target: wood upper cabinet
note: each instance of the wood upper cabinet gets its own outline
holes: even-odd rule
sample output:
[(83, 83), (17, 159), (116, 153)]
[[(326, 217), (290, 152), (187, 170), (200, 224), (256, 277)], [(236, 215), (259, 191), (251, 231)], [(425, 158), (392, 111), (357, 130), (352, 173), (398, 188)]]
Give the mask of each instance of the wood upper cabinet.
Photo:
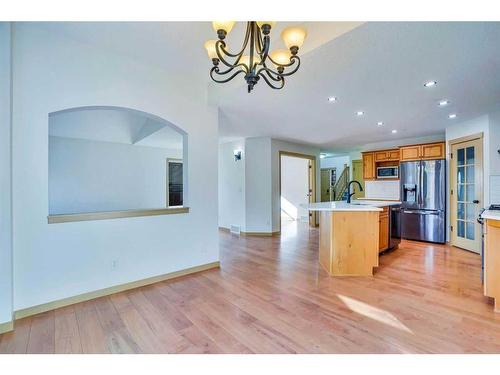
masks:
[(383, 207), (383, 211), (379, 213), (379, 252), (381, 252), (389, 248), (389, 207), (387, 206)]
[(400, 157), (400, 153), (399, 149), (394, 149), (396, 150), (389, 150), (388, 153), (388, 160), (391, 161), (399, 161)]
[(374, 154), (374, 158), (375, 162), (390, 161), (399, 161), (400, 151), (397, 149), (394, 150), (389, 150), (375, 151)]
[(415, 145), (411, 146), (405, 146), (400, 148), (400, 160), (402, 161), (415, 160), (420, 160), (421, 150), (421, 146), (419, 145)]
[(376, 151), (378, 152), (374, 152), (374, 156), (375, 162), (384, 161), (388, 160), (388, 155), (387, 151)]
[(421, 153), (422, 159), (441, 159), (445, 158), (445, 143), (443, 142), (438, 142), (440, 143), (426, 144), (425, 144), (421, 146), (422, 148)]
[(366, 180), (376, 179), (375, 170), (375, 166), (374, 153), (372, 152), (367, 152), (369, 153), (364, 153), (362, 154), (363, 162), (363, 179)]
[(440, 159), (445, 159), (445, 143), (443, 142), (434, 143), (417, 145), (406, 146), (400, 147), (400, 160), (403, 161), (419, 160)]

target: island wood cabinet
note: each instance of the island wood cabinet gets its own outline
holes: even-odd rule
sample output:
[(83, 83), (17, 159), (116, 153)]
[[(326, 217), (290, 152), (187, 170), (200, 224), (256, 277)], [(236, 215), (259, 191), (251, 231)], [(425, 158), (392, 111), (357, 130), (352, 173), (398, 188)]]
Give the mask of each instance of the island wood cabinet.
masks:
[(500, 220), (496, 220), (486, 219), (484, 226), (484, 295), (494, 298), (494, 311), (500, 314), (500, 246), (498, 245), (500, 242)]
[(388, 206), (384, 207), (383, 206), (383, 211), (379, 213), (379, 253), (384, 251), (388, 249), (389, 247), (389, 207)]
[(376, 178), (376, 171), (375, 166), (374, 153), (372, 152), (368, 152), (366, 153), (362, 153), (363, 165), (363, 179), (366, 180), (372, 180)]
[(400, 147), (400, 161), (428, 160), (437, 159), (445, 159), (445, 142), (438, 142), (434, 143), (416, 145), (404, 146)]

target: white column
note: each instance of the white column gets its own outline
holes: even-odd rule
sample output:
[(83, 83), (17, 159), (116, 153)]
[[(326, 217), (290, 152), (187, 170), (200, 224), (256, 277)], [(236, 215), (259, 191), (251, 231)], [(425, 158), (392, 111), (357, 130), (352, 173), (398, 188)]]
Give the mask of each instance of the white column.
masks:
[(13, 288), (12, 265), (12, 220), (11, 161), (11, 105), (12, 101), (11, 90), (11, 23), (7, 22), (0, 22), (0, 333), (9, 330), (13, 312)]

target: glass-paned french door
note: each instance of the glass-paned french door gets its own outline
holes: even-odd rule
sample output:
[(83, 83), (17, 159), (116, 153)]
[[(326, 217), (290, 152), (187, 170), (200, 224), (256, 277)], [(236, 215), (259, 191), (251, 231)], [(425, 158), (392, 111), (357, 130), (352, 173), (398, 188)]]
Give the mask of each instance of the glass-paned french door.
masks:
[(453, 245), (476, 252), (480, 252), (481, 242), (481, 230), (480, 225), (477, 221), (479, 210), (482, 205), (482, 139), (477, 139), (452, 145), (451, 150), (452, 155), (451, 162), (451, 239)]

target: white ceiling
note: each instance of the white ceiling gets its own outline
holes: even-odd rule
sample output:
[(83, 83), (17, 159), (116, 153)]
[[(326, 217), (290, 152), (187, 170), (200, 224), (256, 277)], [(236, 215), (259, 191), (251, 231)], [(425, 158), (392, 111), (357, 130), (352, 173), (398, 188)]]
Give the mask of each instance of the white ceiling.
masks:
[(183, 135), (172, 128), (165, 122), (156, 119), (139, 112), (113, 107), (90, 107), (86, 108), (57, 112), (50, 115), (49, 126), (49, 135), (53, 136), (127, 144), (178, 150), (182, 150), (183, 144)]
[[(268, 136), (316, 145), (326, 150), (340, 151), (391, 138), (407, 138), (442, 133), (451, 124), (472, 118), (500, 106), (500, 23), (367, 23), (321, 46), (303, 57), (300, 71), (289, 78), (283, 90), (271, 90), (261, 81), (250, 95), (242, 87), (232, 90), (218, 100), (221, 111), (220, 135), (224, 137), (247, 136)], [(450, 99), (449, 107), (439, 108), (436, 103), (441, 99)], [(435, 80), (439, 83), (434, 88), (424, 88), (423, 84), (429, 80)], [(327, 98), (332, 95), (338, 97), (337, 103), (328, 103)], [(453, 112), (459, 116), (454, 120), (447, 119), (447, 115)], [(354, 114), (360, 109), (366, 114), (360, 118)], [(381, 127), (376, 126), (379, 120), (386, 124)], [(395, 135), (390, 132), (393, 128), (399, 132)]]
[[(220, 134), (223, 139), (246, 136), (270, 136), (282, 139), (313, 144), (327, 150), (342, 151), (373, 142), (443, 133), (446, 126), (485, 113), (500, 104), (500, 23), (462, 22), (458, 23), (428, 22), (374, 23), (304, 22), (309, 34), (301, 51), (302, 61), (301, 70), (287, 79), (284, 90), (271, 90), (262, 80), (249, 95), (242, 77), (238, 76), (231, 84), (219, 85), (209, 82), (208, 73), (211, 64), (202, 45), (205, 40), (216, 38), (209, 22), (101, 23), (40, 23), (45, 29), (137, 59), (168, 70), (174, 70), (190, 78), (208, 83), (210, 100), (220, 108)], [(238, 23), (228, 37), (229, 46), (237, 46), (244, 28), (244, 23)], [(294, 23), (279, 23), (273, 33), (272, 46), (283, 47), (282, 42), (276, 39), (281, 27)], [(452, 102), (447, 108), (438, 108), (437, 103), (439, 99), (448, 99)], [(438, 86), (427, 89), (422, 84), (428, 80), (437, 80)], [(339, 97), (337, 103), (329, 103), (326, 98), (332, 95)], [(457, 120), (448, 120), (447, 114), (457, 112)], [(366, 113), (362, 118), (354, 115), (359, 109)], [(384, 121), (384, 127), (377, 127), (377, 121)], [(391, 129), (398, 129), (398, 134), (391, 134)]]

